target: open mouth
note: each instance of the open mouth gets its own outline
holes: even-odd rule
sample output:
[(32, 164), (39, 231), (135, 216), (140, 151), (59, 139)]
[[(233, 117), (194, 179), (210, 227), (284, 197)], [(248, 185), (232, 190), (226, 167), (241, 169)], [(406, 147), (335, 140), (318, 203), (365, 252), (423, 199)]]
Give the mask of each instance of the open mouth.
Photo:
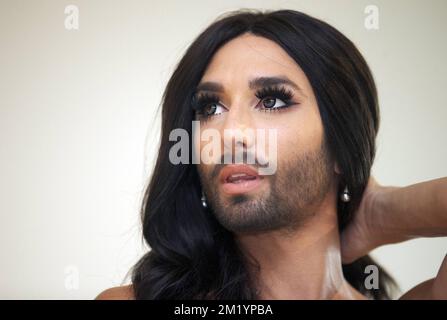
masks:
[(226, 180), (227, 183), (241, 183), (241, 182), (254, 180), (258, 177), (249, 175), (242, 173), (237, 173), (235, 174), (231, 174)]
[(229, 194), (240, 194), (245, 193), (251, 191), (260, 186), (263, 179), (263, 177), (258, 174), (256, 170), (246, 165), (228, 165), (224, 168), (223, 168), (220, 174), (220, 179), (222, 186), (223, 192)]

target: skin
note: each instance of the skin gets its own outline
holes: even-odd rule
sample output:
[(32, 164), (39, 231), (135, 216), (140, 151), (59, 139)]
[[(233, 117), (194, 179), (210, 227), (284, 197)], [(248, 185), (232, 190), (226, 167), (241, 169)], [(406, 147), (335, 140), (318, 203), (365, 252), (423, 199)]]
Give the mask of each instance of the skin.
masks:
[[(421, 237), (447, 237), (447, 178), (440, 178), (411, 185), (406, 187), (382, 186), (372, 177), (371, 177), (359, 208), (352, 222), (343, 233), (341, 239), (342, 258), (343, 262), (348, 263), (378, 247), (387, 244), (397, 243)], [(439, 269), (437, 276), (418, 285), (403, 295), (400, 299), (447, 299), (447, 254)]]
[[(224, 136), (224, 130), (230, 129), (263, 128), (277, 130), (278, 169), (274, 176), (265, 176), (261, 186), (248, 194), (246, 201), (236, 205), (231, 202), (233, 196), (223, 193), (219, 182), (211, 177), (214, 166), (201, 163), (198, 167), (203, 187), (209, 203), (216, 210), (218, 221), (227, 221), (226, 227), (235, 233), (236, 239), (245, 254), (258, 262), (262, 266), (258, 275), (252, 267), (252, 274), (259, 286), (261, 299), (298, 299), (359, 298), (360, 294), (346, 283), (342, 273), (336, 210), (336, 167), (334, 163), (317, 161), (326, 156), (318, 152), (323, 144), (323, 127), (316, 99), (307, 77), (298, 65), (279, 46), (267, 39), (245, 34), (229, 43), (216, 53), (204, 74), (201, 82), (218, 82), (225, 88), (220, 95), (222, 105), (219, 109), (219, 114), (203, 122), (202, 129), (215, 128)], [(259, 101), (247, 84), (256, 76), (285, 76), (300, 87), (300, 91), (289, 87), (298, 103), (278, 112), (263, 112), (255, 108)], [(287, 218), (283, 219), (291, 225), (287, 228), (275, 219), (277, 212), (265, 211), (260, 216), (274, 215), (268, 220), (273, 227), (267, 230), (259, 228), (259, 214), (251, 208), (260, 209), (259, 202), (267, 202), (276, 186), (284, 200), (291, 199), (296, 202), (288, 207)], [(237, 222), (241, 219), (249, 220), (243, 227)], [(196, 146), (205, 147), (196, 140)], [(250, 140), (245, 147), (250, 147)], [(297, 168), (293, 172), (290, 167)]]
[[(447, 232), (447, 179), (440, 179), (402, 188), (381, 186), (372, 178), (367, 188), (354, 220), (341, 236), (338, 231), (336, 206), (338, 194), (336, 188), (340, 173), (337, 165), (324, 151), (323, 125), (314, 93), (305, 74), (290, 56), (277, 44), (267, 39), (249, 34), (244, 34), (223, 46), (214, 56), (203, 76), (201, 83), (211, 81), (221, 84), (225, 90), (219, 94), (221, 101), (218, 114), (201, 123), (201, 129), (213, 128), (218, 130), (223, 138), (224, 129), (264, 128), (277, 130), (278, 169), (274, 176), (264, 178), (260, 187), (249, 192), (242, 202), (234, 203), (234, 196), (223, 193), (220, 185), (213, 176), (214, 164), (199, 164), (198, 169), (209, 206), (214, 208), (219, 221), (225, 222), (224, 226), (234, 231), (235, 238), (249, 262), (256, 260), (261, 267), (258, 273), (253, 264), (248, 264), (253, 279), (258, 285), (260, 299), (366, 299), (361, 294), (347, 283), (342, 274), (342, 262), (350, 262), (381, 245), (403, 241), (420, 236), (445, 236)], [(277, 112), (263, 112), (255, 108), (260, 102), (247, 83), (256, 76), (285, 76), (299, 86), (300, 90), (288, 87), (293, 93), (294, 106)], [(437, 277), (420, 285), (403, 296), (403, 298), (435, 298), (446, 299), (447, 277), (447, 263), (445, 260)], [(275, 198), (273, 190), (280, 191), (281, 200), (287, 202), (289, 211), (281, 221), (270, 220), (272, 227), (266, 230), (265, 224), (260, 224), (259, 205)], [(129, 299), (133, 297), (130, 286), (109, 289), (100, 294), (96, 299)], [(295, 188), (290, 188), (287, 177), (292, 173), (300, 177), (294, 182)], [(204, 144), (195, 139), (196, 152), (202, 150)], [(313, 177), (305, 176), (302, 172), (316, 172)], [(291, 222), (291, 227), (284, 227), (284, 221)], [(263, 210), (263, 215), (272, 213), (268, 210)], [(241, 224), (241, 218), (245, 218), (245, 224)]]

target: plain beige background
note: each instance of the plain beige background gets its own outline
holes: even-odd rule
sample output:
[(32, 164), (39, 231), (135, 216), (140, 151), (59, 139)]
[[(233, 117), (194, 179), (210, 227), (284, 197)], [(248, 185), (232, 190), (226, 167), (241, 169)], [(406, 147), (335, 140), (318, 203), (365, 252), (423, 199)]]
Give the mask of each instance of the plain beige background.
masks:
[[(36, 1), (0, 0), (0, 298), (91, 299), (105, 288), (121, 284), (125, 274), (145, 249), (141, 242), (138, 212), (143, 189), (152, 166), (158, 141), (158, 125), (156, 113), (163, 89), (176, 63), (192, 39), (221, 13), (240, 8), (277, 9), (283, 8), (300, 10), (329, 22), (351, 39), (363, 53), (373, 72), (378, 86), (382, 118), (373, 173), (382, 184), (406, 185), (447, 175), (447, 107), (445, 101), (447, 71), (446, 56), (447, 1), (346, 1), (171, 1), (98, 1)], [(404, 290), (434, 276), (447, 250), (447, 238), (420, 239), (375, 250), (373, 254), (395, 277)], [(379, 8), (379, 30), (368, 30), (364, 27), (365, 7), (372, 4)], [(65, 7), (72, 4), (79, 8), (79, 30), (65, 30)]]

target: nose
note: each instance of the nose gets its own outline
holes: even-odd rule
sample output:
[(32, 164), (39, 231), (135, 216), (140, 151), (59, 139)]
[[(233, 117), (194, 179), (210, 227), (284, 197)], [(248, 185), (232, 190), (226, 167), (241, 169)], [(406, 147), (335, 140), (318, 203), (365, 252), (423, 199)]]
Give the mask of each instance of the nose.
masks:
[(223, 131), (221, 137), (223, 137), (224, 153), (226, 156), (230, 153), (232, 156), (232, 163), (241, 162), (243, 158), (241, 158), (244, 153), (254, 148), (255, 142), (255, 136), (256, 130), (249, 105), (240, 100), (234, 103), (229, 110), (222, 128)]

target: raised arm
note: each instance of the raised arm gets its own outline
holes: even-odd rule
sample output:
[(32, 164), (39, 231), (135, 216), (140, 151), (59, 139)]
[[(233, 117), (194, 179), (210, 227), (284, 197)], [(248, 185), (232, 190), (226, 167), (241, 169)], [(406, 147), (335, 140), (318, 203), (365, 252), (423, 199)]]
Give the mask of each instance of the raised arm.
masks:
[[(447, 178), (441, 178), (404, 187), (380, 186), (375, 180), (371, 178), (357, 213), (353, 221), (343, 233), (341, 238), (342, 258), (345, 263), (351, 262), (377, 247), (382, 245), (400, 242), (420, 237), (440, 237), (447, 236)], [(444, 260), (436, 278), (430, 280), (413, 289), (403, 297), (426, 298), (436, 298), (447, 299), (447, 259)]]

